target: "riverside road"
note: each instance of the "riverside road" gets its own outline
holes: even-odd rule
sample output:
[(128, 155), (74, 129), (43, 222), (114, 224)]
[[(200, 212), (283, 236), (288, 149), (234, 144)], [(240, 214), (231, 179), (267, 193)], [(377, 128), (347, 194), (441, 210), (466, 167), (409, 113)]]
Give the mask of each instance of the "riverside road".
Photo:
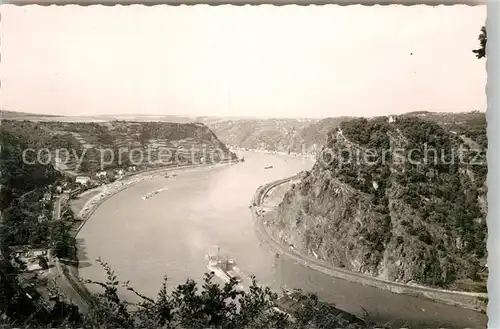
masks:
[[(266, 184), (258, 189), (252, 202), (252, 210), (254, 214), (256, 230), (269, 245), (275, 251), (306, 266), (332, 276), (332, 277), (344, 279), (353, 282), (369, 285), (397, 293), (402, 293), (413, 296), (428, 298), (451, 305), (461, 306), (475, 310), (477, 303), (477, 298), (487, 298), (487, 294), (483, 293), (464, 292), (405, 285), (405, 284), (383, 280), (340, 268), (335, 268), (327, 263), (299, 253), (287, 247), (278, 241), (269, 233), (264, 223), (267, 216), (272, 215), (273, 209), (265, 206), (265, 198), (272, 190), (282, 184), (298, 180), (304, 175), (296, 175), (289, 178), (280, 180)], [(263, 208), (267, 208), (266, 212), (262, 212)]]

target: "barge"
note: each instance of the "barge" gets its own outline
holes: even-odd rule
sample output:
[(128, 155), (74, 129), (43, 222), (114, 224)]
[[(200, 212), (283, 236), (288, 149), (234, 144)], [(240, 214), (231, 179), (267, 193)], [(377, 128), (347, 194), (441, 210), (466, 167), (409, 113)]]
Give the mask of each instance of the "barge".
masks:
[(142, 200), (146, 200), (152, 197), (160, 192), (161, 191), (156, 190), (158, 191), (154, 191), (149, 193), (142, 197), (144, 199)]

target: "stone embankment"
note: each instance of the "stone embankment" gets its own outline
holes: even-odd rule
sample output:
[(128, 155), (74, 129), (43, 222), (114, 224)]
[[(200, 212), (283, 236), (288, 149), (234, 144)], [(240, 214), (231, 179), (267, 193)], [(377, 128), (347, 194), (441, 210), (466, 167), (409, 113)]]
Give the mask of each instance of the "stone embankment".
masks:
[(255, 220), (255, 228), (260, 237), (264, 241), (276, 252), (289, 258), (298, 263), (331, 276), (340, 279), (365, 285), (372, 286), (399, 294), (404, 294), (416, 297), (430, 299), (434, 301), (449, 305), (456, 306), (482, 312), (486, 312), (487, 305), (487, 294), (483, 293), (478, 293), (446, 290), (427, 287), (409, 285), (373, 277), (339, 268), (333, 267), (329, 263), (311, 257), (298, 252), (284, 245), (271, 234), (264, 223), (264, 215), (261, 207), (267, 194), (273, 189), (280, 185), (302, 178), (303, 173), (287, 178), (268, 183), (258, 188), (255, 194), (250, 207)]

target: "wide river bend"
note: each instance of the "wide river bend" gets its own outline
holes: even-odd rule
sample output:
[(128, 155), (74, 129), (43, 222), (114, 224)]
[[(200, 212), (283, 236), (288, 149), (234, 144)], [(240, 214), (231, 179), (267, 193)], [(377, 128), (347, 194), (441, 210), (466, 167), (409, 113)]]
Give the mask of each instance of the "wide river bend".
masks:
[[(320, 298), (334, 303), (340, 308), (359, 315), (363, 315), (363, 308), (375, 319), (381, 321), (391, 321), (396, 328), (406, 324), (412, 327), (486, 328), (487, 315), (409, 296), (395, 294), (390, 292), (337, 279), (294, 263), (282, 257), (276, 258), (254, 232), (252, 215), (248, 207), (255, 191), (262, 184), (290, 176), (312, 167), (313, 160), (287, 156), (242, 152), (245, 162), (230, 166), (181, 172), (175, 177), (148, 180), (127, 189), (106, 200), (93, 214), (78, 235), (80, 267), (79, 272), (81, 277), (101, 281), (106, 277), (103, 270), (94, 260), (99, 257), (109, 263), (122, 281), (128, 280), (135, 289), (152, 297), (156, 295), (166, 273), (172, 287), (184, 282), (186, 278), (201, 279), (207, 270), (204, 255), (219, 246), (222, 252), (235, 259), (242, 271), (255, 274), (260, 283), (269, 285), (277, 291), (283, 286), (299, 288), (317, 293)], [(147, 193), (164, 188), (161, 192), (146, 200), (142, 199)]]

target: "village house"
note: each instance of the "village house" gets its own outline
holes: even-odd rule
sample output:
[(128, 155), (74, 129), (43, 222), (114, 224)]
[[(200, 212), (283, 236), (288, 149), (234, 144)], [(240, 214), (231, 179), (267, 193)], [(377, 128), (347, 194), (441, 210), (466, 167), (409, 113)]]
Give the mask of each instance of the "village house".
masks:
[(90, 177), (86, 176), (80, 176), (76, 177), (76, 183), (83, 185), (85, 185), (90, 181)]
[[(20, 259), (27, 267), (27, 271), (33, 271), (38, 270), (40, 266), (39, 267), (38, 261), (39, 257), (47, 257), (47, 250), (42, 248), (32, 248), (28, 245), (21, 245), (19, 246), (15, 246), (11, 248), (12, 255)], [(16, 264), (15, 257), (11, 261), (15, 266)]]

